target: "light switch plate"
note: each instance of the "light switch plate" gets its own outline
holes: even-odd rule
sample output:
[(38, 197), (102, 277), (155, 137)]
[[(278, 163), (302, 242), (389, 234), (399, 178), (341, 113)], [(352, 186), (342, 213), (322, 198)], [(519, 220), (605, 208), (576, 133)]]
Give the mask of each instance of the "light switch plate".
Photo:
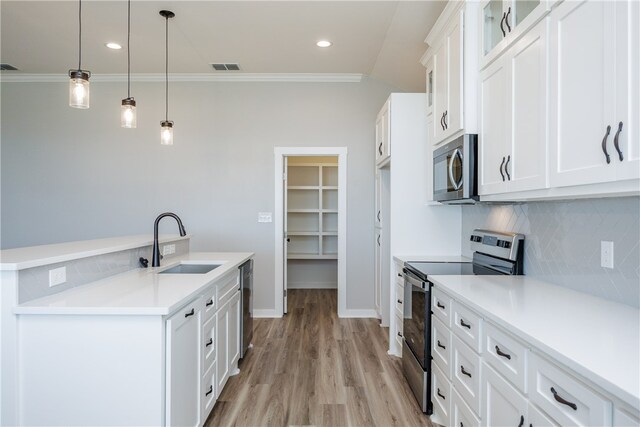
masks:
[(610, 241), (601, 241), (601, 267), (613, 269), (614, 267), (614, 243)]
[(49, 271), (49, 286), (51, 287), (62, 284), (66, 282), (66, 267), (62, 267), (50, 270)]
[(272, 213), (270, 212), (259, 212), (258, 215), (258, 222), (261, 223), (271, 223), (272, 221)]

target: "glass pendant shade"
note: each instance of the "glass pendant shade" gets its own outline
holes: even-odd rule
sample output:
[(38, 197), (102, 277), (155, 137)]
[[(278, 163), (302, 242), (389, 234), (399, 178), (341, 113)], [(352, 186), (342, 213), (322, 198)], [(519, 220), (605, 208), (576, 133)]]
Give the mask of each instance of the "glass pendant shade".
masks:
[(173, 121), (166, 121), (166, 120), (161, 122), (161, 145), (173, 145)]
[(73, 108), (88, 109), (90, 105), (90, 89), (89, 82), (90, 72), (81, 70), (71, 70), (69, 73), (70, 80), (69, 89), (69, 106)]
[(137, 124), (136, 111), (136, 103), (133, 97), (122, 99), (121, 108), (121, 126), (124, 128), (136, 128)]

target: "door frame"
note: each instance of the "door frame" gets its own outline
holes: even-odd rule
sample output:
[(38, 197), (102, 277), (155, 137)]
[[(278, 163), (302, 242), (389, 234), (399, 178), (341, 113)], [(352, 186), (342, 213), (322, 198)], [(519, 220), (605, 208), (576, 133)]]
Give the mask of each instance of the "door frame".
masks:
[(275, 231), (274, 239), (275, 243), (275, 312), (278, 317), (282, 317), (284, 313), (284, 260), (283, 256), (284, 250), (284, 190), (283, 185), (284, 175), (284, 158), (290, 156), (338, 156), (338, 234), (337, 287), (338, 291), (337, 304), (339, 317), (346, 317), (346, 280), (347, 244), (346, 240), (347, 232), (347, 147), (274, 147), (275, 165), (274, 173), (275, 193), (275, 207), (274, 211)]

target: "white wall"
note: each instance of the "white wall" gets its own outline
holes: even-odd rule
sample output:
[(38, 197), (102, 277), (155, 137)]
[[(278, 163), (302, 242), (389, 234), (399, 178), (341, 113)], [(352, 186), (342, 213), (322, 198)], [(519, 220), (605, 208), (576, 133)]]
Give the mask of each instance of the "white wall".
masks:
[[(1, 176), (1, 247), (6, 248), (151, 232), (155, 216), (165, 210), (174, 211), (182, 218), (188, 232), (194, 234), (191, 250), (252, 251), (256, 253), (255, 308), (261, 310), (274, 309), (274, 224), (257, 224), (258, 211), (274, 211), (274, 146), (348, 146), (348, 224), (347, 309), (370, 309), (374, 306), (373, 283), (373, 147), (375, 115), (393, 88), (371, 78), (359, 83), (171, 83), (169, 118), (175, 121), (175, 146), (165, 147), (159, 145), (159, 123), (164, 117), (163, 83), (132, 83), (132, 93), (138, 102), (138, 129), (131, 130), (119, 128), (119, 103), (126, 93), (125, 83), (91, 83), (91, 109), (77, 110), (67, 107), (67, 83), (2, 83)], [(174, 232), (176, 227), (166, 218), (161, 225), (161, 232)]]

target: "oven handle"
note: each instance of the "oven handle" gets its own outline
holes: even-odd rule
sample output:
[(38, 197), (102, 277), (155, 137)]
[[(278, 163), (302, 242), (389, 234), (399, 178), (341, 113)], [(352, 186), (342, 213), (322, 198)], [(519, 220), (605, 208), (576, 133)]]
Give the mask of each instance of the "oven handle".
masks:
[(407, 269), (403, 269), (403, 275), (405, 282), (407, 282), (413, 286), (414, 286), (423, 290), (425, 290), (425, 282), (413, 276)]
[(463, 177), (458, 181), (456, 181), (453, 175), (453, 163), (457, 155), (460, 158), (461, 164), (463, 161), (462, 153), (459, 148), (456, 148), (453, 153), (450, 159), (449, 164), (448, 170), (449, 174), (449, 178), (453, 187), (456, 191), (460, 189), (463, 183)]

